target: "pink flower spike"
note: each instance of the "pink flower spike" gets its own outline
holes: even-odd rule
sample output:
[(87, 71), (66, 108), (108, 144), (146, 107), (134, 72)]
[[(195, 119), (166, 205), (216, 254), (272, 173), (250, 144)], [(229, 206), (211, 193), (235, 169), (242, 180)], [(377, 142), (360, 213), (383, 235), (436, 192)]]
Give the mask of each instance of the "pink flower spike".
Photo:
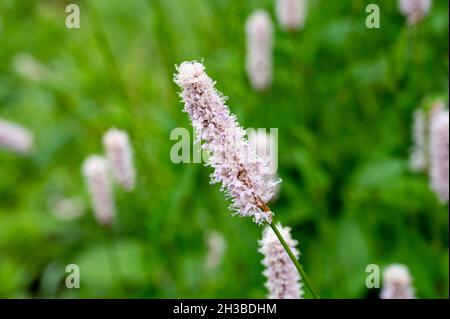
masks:
[(269, 166), (266, 160), (258, 156), (254, 147), (250, 145), (246, 138), (246, 131), (239, 126), (238, 122), (225, 103), (225, 97), (215, 90), (215, 82), (206, 74), (203, 64), (195, 62), (184, 62), (176, 68), (178, 72), (174, 77), (175, 83), (179, 85), (182, 90), (180, 95), (185, 105), (184, 110), (189, 116), (196, 133), (197, 139), (203, 141), (202, 148), (210, 154), (209, 161), (205, 164), (212, 167), (214, 171), (211, 175), (211, 183), (221, 183), (223, 192), (231, 199), (231, 209), (238, 215), (245, 217), (252, 217), (255, 223), (260, 224), (266, 222), (271, 223), (273, 214), (267, 204), (274, 195), (278, 181), (272, 180)]

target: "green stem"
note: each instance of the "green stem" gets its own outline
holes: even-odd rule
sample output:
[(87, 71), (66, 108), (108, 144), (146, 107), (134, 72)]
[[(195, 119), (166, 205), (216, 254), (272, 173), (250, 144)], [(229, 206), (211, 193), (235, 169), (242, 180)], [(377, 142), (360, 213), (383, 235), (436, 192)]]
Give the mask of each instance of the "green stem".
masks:
[(113, 83), (125, 99), (132, 99), (128, 89), (116, 58), (114, 54), (112, 46), (109, 40), (105, 29), (102, 23), (101, 18), (97, 10), (96, 5), (92, 4), (88, 6), (86, 0), (86, 5), (90, 12), (93, 20), (94, 30), (94, 36), (97, 42), (100, 51), (107, 64), (107, 68), (111, 79)]
[(288, 244), (287, 244), (277, 228), (273, 222), (269, 224), (272, 229), (273, 230), (280, 241), (285, 250), (293, 262), (297, 269), (303, 281), (315, 299), (320, 299), (319, 295), (314, 291), (308, 278), (305, 272), (300, 264), (297, 259), (292, 252)]

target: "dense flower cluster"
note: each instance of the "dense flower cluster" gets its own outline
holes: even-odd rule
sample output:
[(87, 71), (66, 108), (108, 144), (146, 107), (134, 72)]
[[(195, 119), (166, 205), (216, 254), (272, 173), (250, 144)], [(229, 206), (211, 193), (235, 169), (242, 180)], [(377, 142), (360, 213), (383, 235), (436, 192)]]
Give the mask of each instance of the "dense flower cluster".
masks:
[(383, 274), (383, 287), (380, 296), (381, 299), (416, 299), (414, 289), (411, 284), (412, 280), (411, 276), (407, 267), (401, 264), (392, 264), (386, 268)]
[(225, 99), (215, 88), (215, 82), (206, 74), (203, 64), (195, 62), (184, 62), (176, 68), (178, 72), (173, 79), (182, 88), (181, 97), (185, 104), (184, 111), (188, 113), (197, 135), (197, 140), (203, 141), (202, 148), (211, 155), (206, 165), (213, 167), (214, 171), (211, 175), (211, 183), (222, 183), (222, 189), (232, 201), (231, 208), (240, 216), (252, 217), (255, 222), (259, 224), (266, 222), (271, 222), (273, 214), (267, 205), (275, 192), (278, 182), (271, 179), (268, 173), (270, 169), (266, 160), (257, 156), (256, 151), (249, 143), (245, 137), (246, 133), (244, 129), (240, 127), (235, 117), (225, 103)]
[(9, 150), (20, 153), (28, 153), (32, 149), (34, 140), (33, 135), (29, 130), (24, 127), (14, 123), (4, 120), (0, 119), (0, 148), (8, 149)]
[(436, 193), (441, 201), (448, 204), (449, 198), (449, 110), (439, 110), (432, 114), (430, 122), (430, 179), (431, 187)]
[(408, 25), (414, 25), (421, 21), (428, 13), (431, 9), (432, 1), (430, 0), (399, 0), (399, 7), (400, 11), (403, 15), (407, 17), (407, 21)]
[(268, 13), (262, 10), (257, 10), (248, 18), (246, 26), (247, 43), (246, 64), (246, 70), (251, 84), (254, 89), (258, 91), (265, 90), (270, 86), (272, 79), (273, 55), (272, 51), (273, 41), (273, 26)]
[[(263, 233), (263, 237), (260, 243), (260, 247), (259, 251), (265, 256), (262, 262), (265, 267), (264, 274), (267, 279), (267, 281), (265, 285), (269, 293), (268, 298), (273, 299), (301, 299), (303, 294), (302, 287), (299, 274), (295, 266), (274, 232), (270, 227), (266, 227)], [(297, 259), (299, 257), (299, 253), (296, 247), (297, 245), (297, 241), (293, 240), (290, 232), (290, 228), (282, 226), (279, 224), (276, 226)]]
[(103, 157), (96, 155), (92, 155), (85, 160), (83, 164), (82, 170), (85, 177), (92, 203), (92, 207), (96, 218), (100, 225), (110, 226), (114, 220), (116, 212), (113, 193), (112, 182), (109, 175), (108, 161)]
[(106, 154), (116, 181), (120, 185), (126, 190), (129, 191), (133, 190), (135, 185), (135, 170), (133, 162), (133, 154), (129, 139), (127, 132), (118, 129), (112, 128), (105, 133), (103, 137), (103, 142)]
[(284, 30), (291, 31), (295, 31), (300, 29), (304, 26), (306, 18), (307, 12), (307, 7), (306, 0), (276, 0), (276, 11), (279, 23)]

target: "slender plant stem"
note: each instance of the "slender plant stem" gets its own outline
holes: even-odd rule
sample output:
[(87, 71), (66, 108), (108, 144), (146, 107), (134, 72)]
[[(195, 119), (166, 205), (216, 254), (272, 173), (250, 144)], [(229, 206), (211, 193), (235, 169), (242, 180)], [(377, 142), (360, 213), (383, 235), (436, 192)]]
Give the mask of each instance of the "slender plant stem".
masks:
[(289, 246), (285, 241), (284, 239), (275, 225), (273, 222), (269, 224), (272, 229), (273, 230), (280, 241), (285, 250), (293, 262), (302, 278), (303, 281), (308, 288), (312, 295), (315, 299), (320, 299), (319, 295), (314, 291), (308, 278), (300, 263), (299, 263), (297, 259), (292, 252)]
[(97, 42), (99, 50), (103, 57), (108, 68), (107, 69), (110, 74), (111, 80), (115, 86), (119, 91), (124, 99), (128, 101), (131, 100), (135, 104), (134, 96), (130, 94), (126, 83), (118, 62), (114, 54), (113, 49), (100, 16), (98, 12), (95, 4), (88, 5), (86, 0), (86, 5), (88, 8), (90, 13), (93, 20), (94, 28), (94, 36)]

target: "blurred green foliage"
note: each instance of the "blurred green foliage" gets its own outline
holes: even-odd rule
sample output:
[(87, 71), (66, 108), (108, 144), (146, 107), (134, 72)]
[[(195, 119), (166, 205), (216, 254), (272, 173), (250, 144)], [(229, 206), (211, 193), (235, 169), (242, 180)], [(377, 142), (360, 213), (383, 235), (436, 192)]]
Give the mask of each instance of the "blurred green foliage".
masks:
[[(261, 256), (256, 250), (262, 230), (248, 219), (232, 218), (218, 186), (209, 186), (209, 170), (200, 164), (173, 164), (169, 159), (171, 130), (176, 127), (191, 128), (172, 81), (174, 66), (184, 60), (202, 59), (220, 91), (229, 96), (229, 105), (244, 127), (279, 128), (279, 174), (283, 181), (279, 198), (272, 206), (278, 220), (293, 228), (293, 236), (299, 240), (305, 269), (323, 298), (375, 298), (378, 291), (365, 288), (365, 265), (400, 262), (409, 266), (420, 298), (449, 297), (448, 206), (443, 207), (429, 189), (426, 175), (412, 174), (408, 168), (412, 111), (434, 96), (448, 97), (448, 1), (436, 0), (430, 13), (418, 27), (408, 28), (394, 1), (345, 0), (341, 1), (311, 0), (305, 29), (296, 34), (283, 33), (276, 24), (274, 85), (268, 93), (258, 95), (251, 90), (244, 71), (245, 41), (244, 26), (246, 17), (256, 8), (267, 8), (275, 22), (273, 0), (143, 0), (111, 1), (1, 0), (0, 7), (0, 116), (29, 126), (36, 135), (36, 148), (29, 157), (0, 152), (0, 297), (141, 297), (150, 298), (187, 297), (264, 298)], [(111, 231), (102, 229), (94, 222), (80, 168), (83, 159), (91, 153), (101, 153), (101, 134), (113, 125), (127, 130), (132, 138), (138, 175), (137, 189), (128, 195), (117, 188), (118, 221)], [(228, 246), (222, 263), (213, 271), (204, 267), (208, 247), (205, 238), (212, 229), (222, 233)], [(29, 54), (48, 70), (36, 81), (15, 73), (14, 61), (19, 53)], [(84, 215), (68, 222), (56, 217), (53, 198), (76, 198), (82, 201)], [(81, 28), (70, 30), (65, 27), (65, 6), (71, 2), (81, 5)], [(365, 6), (373, 1), (381, 7), (381, 29), (365, 28)], [(81, 269), (81, 289), (65, 289), (66, 264), (77, 263)]]

